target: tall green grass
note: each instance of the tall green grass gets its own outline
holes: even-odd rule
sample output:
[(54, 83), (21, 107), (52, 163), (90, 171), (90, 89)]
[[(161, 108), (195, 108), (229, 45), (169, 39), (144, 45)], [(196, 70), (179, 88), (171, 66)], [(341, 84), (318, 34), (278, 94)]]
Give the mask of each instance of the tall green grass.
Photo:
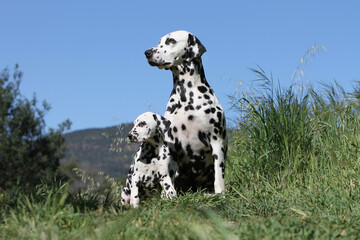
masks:
[(357, 176), (360, 168), (360, 119), (357, 99), (349, 96), (340, 85), (323, 85), (322, 93), (317, 92), (310, 86), (306, 89), (293, 85), (287, 89), (275, 88), (272, 78), (267, 76), (261, 68), (260, 70), (253, 70), (258, 76), (261, 86), (260, 91), (253, 90), (251, 94), (243, 92), (234, 98), (234, 106), (241, 115), (238, 122), (238, 129), (232, 140), (231, 149), (232, 157), (229, 162), (228, 174), (231, 185), (247, 185), (265, 182), (275, 187), (285, 187), (292, 184), (297, 185), (307, 185), (311, 182), (338, 175), (343, 176)]

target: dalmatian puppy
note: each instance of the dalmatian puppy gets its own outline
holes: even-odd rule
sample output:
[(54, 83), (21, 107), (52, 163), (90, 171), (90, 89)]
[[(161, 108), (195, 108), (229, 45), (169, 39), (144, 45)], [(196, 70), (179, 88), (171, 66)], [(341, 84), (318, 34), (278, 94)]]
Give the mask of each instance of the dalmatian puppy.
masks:
[(129, 204), (136, 208), (139, 204), (140, 200), (150, 195), (150, 191), (162, 187), (163, 193), (161, 194), (169, 198), (176, 196), (176, 192), (173, 183), (176, 170), (176, 165), (172, 160), (168, 146), (164, 140), (164, 136), (170, 124), (170, 122), (158, 114), (147, 112), (142, 114), (134, 121), (134, 125), (128, 135), (130, 141), (142, 143), (141, 144), (135, 156), (134, 162), (130, 167), (125, 186), (121, 195), (121, 201), (123, 205)]
[(199, 189), (206, 189), (210, 192), (221, 193), (225, 192), (224, 176), (225, 166), (225, 161), (227, 148), (225, 115), (222, 107), (205, 77), (201, 56), (206, 50), (197, 37), (186, 31), (177, 31), (168, 34), (161, 38), (160, 44), (144, 52), (150, 66), (155, 66), (161, 69), (171, 70), (173, 77), (173, 88), (167, 105), (167, 109), (164, 115), (166, 119), (170, 120), (171, 124), (166, 136), (171, 152), (172, 157), (178, 164), (178, 172), (175, 181), (176, 190), (186, 191), (190, 190), (195, 191)]

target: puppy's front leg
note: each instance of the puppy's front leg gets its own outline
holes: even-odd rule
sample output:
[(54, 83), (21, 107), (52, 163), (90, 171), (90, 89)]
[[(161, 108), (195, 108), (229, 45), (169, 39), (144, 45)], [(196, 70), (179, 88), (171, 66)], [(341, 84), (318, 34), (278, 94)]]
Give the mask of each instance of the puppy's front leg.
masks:
[(176, 191), (174, 187), (173, 183), (169, 175), (165, 176), (160, 182), (162, 189), (162, 197), (166, 197), (170, 199), (174, 197), (176, 197)]
[(132, 177), (132, 183), (130, 199), (130, 205), (134, 207), (134, 208), (138, 208), (140, 200), (139, 192), (139, 188), (140, 180), (138, 176), (136, 175)]

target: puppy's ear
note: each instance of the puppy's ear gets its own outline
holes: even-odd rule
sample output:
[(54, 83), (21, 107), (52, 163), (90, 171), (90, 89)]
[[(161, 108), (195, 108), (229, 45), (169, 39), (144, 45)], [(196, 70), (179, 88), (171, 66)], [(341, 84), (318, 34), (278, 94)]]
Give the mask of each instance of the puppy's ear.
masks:
[(203, 55), (202, 54), (206, 52), (206, 50), (205, 48), (200, 41), (200, 40), (193, 35), (189, 33), (188, 38), (188, 43), (187, 48), (185, 53), (185, 57), (186, 61), (190, 62), (194, 59), (199, 58)]
[(158, 120), (157, 114), (153, 113), (155, 114), (152, 114), (154, 120), (157, 122)]
[(171, 124), (171, 122), (169, 120), (163, 119), (162, 122), (165, 130), (168, 130)]
[(164, 138), (165, 137), (164, 133), (168, 131), (171, 124), (171, 122), (170, 121), (166, 119), (162, 116), (159, 115), (158, 122), (158, 129), (162, 137)]

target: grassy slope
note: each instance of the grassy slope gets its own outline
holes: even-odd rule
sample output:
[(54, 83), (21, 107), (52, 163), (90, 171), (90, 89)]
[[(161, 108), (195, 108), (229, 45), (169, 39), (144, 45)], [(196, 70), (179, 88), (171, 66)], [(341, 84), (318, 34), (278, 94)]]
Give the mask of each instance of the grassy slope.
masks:
[(274, 92), (270, 95), (247, 97), (245, 102), (241, 102), (242, 98), (238, 98), (239, 108), (244, 114), (238, 131), (234, 133), (230, 143), (226, 172), (226, 182), (227, 192), (224, 196), (199, 193), (188, 193), (173, 200), (163, 200), (155, 197), (144, 202), (139, 209), (125, 209), (119, 205), (119, 187), (113, 179), (108, 179), (111, 186), (107, 192), (100, 194), (91, 190), (77, 195), (68, 195), (67, 184), (53, 187), (40, 186), (32, 195), (19, 192), (6, 192), (0, 196), (1, 209), (0, 238), (17, 239), (259, 239), (360, 239), (360, 119), (359, 112), (341, 93), (329, 88), (326, 95), (331, 98), (324, 98), (310, 91), (305, 97), (297, 97), (292, 90)]
[(276, 190), (269, 186), (262, 186), (257, 189), (241, 192), (233, 192), (226, 194), (224, 198), (217, 196), (208, 196), (200, 193), (188, 194), (171, 201), (157, 199), (147, 200), (140, 209), (125, 210), (113, 203), (108, 206), (99, 206), (93, 202), (86, 200), (88, 209), (81, 211), (77, 210), (76, 204), (64, 201), (67, 194), (65, 190), (39, 202), (24, 199), (4, 217), (0, 228), (0, 237), (10, 239), (82, 239), (86, 238), (95, 239), (235, 239), (286, 239), (290, 238), (309, 239), (327, 239), (341, 236), (348, 239), (358, 239), (360, 235), (360, 225), (359, 190), (349, 184), (344, 184), (341, 188), (329, 185), (316, 184), (314, 189), (303, 188)]

